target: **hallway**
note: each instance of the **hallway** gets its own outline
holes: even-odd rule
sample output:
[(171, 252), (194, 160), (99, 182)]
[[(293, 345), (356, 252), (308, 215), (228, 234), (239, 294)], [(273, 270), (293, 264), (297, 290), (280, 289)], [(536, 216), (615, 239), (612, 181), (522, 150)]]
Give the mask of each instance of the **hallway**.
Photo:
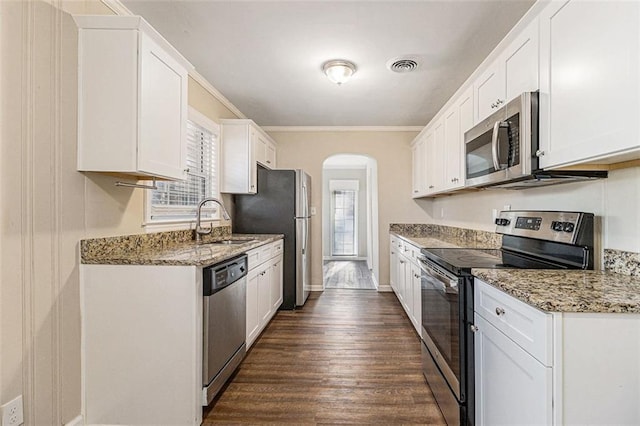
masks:
[(352, 261), (354, 260), (339, 260), (337, 261), (325, 261), (323, 267), (324, 285), (326, 289), (332, 288), (337, 289), (363, 289), (376, 290), (373, 280), (371, 271), (368, 269), (366, 261), (362, 260)]
[(371, 291), (355, 291), (332, 289), (312, 293), (304, 307), (296, 311), (279, 311), (251, 349), (237, 373), (217, 400), (205, 412), (203, 424), (233, 424), (284, 423), (314, 425), (343, 423), (374, 424), (417, 424), (444, 425), (444, 420), (422, 375), (419, 339), (394, 294)]

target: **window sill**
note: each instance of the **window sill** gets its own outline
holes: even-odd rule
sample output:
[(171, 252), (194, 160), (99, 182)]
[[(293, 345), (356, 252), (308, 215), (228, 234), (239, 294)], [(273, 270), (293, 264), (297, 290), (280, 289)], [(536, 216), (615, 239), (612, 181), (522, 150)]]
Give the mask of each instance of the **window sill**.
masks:
[[(196, 220), (177, 220), (173, 221), (164, 221), (146, 222), (141, 225), (146, 233), (160, 232), (167, 231), (190, 230), (195, 229)], [(201, 224), (203, 226), (207, 226), (210, 224), (215, 227), (222, 226), (231, 226), (231, 221), (216, 219), (211, 220), (203, 220)]]

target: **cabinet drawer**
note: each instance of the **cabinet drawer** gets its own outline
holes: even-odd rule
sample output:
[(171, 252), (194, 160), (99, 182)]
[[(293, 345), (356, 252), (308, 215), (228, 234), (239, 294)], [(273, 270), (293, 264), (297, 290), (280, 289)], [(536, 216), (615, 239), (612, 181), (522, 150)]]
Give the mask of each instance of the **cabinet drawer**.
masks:
[(275, 257), (283, 253), (283, 239), (278, 241), (271, 244), (271, 258)]
[(552, 314), (544, 313), (491, 286), (476, 278), (474, 279), (475, 288), (474, 293), (475, 297), (474, 306), (475, 312), (499, 330), (546, 366), (552, 366)]

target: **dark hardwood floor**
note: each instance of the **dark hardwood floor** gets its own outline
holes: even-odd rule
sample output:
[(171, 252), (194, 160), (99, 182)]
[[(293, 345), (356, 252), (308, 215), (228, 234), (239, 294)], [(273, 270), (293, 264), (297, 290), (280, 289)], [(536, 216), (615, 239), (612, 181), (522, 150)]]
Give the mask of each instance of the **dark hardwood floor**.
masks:
[(312, 293), (303, 309), (295, 311), (280, 311), (255, 343), (235, 375), (225, 389), (204, 413), (204, 424), (306, 424), (310, 425), (347, 424), (401, 424), (444, 425), (444, 420), (422, 375), (419, 339), (393, 293), (329, 289), (321, 293)]

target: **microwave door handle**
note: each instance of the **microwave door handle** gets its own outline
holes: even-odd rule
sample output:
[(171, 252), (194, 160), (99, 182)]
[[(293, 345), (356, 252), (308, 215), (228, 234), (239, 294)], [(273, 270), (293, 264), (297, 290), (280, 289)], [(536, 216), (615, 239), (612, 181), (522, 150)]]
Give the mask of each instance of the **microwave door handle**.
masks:
[(497, 171), (501, 170), (499, 162), (499, 155), (498, 138), (500, 125), (500, 121), (496, 121), (493, 127), (492, 140), (492, 157), (494, 168)]

